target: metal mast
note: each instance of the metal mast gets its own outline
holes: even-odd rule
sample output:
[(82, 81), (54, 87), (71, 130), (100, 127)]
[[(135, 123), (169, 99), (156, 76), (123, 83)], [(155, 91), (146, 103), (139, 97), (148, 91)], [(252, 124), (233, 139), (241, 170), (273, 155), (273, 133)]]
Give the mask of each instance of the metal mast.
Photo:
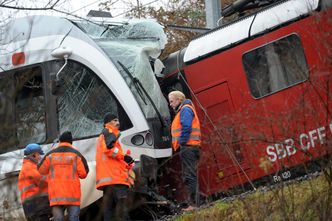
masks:
[(221, 16), (221, 0), (205, 0), (206, 21), (206, 28), (210, 28), (210, 29), (214, 28), (218, 26), (217, 24), (218, 20)]

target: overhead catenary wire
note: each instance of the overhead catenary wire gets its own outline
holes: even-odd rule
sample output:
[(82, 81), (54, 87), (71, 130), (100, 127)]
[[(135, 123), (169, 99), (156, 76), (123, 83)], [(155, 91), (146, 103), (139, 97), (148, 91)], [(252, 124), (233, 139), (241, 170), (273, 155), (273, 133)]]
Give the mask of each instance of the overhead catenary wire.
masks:
[(98, 2), (103, 1), (101, 0), (97, 0), (84, 6), (71, 12), (68, 13), (74, 13), (81, 10), (86, 8), (87, 7), (92, 5)]
[[(53, 11), (67, 15), (82, 19), (87, 20), (87, 19), (82, 18), (82, 16), (75, 15), (74, 13), (86, 8), (92, 5), (102, 1), (103, 0), (97, 0), (84, 6), (80, 8), (70, 12), (68, 11), (64, 11), (56, 8), (56, 6), (62, 5), (66, 2), (59, 2), (62, 0), (56, 0), (54, 4), (53, 2), (52, 6), (50, 1), (43, 7), (28, 7), (12, 6), (0, 3), (0, 8), (4, 8), (20, 10), (37, 11), (43, 11), (41, 10), (49, 11), (47, 10)], [(132, 8), (119, 14), (112, 17), (118, 17), (132, 11), (137, 10), (136, 8)], [(154, 0), (152, 1), (147, 3), (139, 6), (140, 8), (154, 3), (162, 0)], [(117, 0), (110, 5), (112, 5), (119, 1), (120, 0)], [(50, 5), (49, 7), (46, 6)]]
[[(71, 12), (66, 12), (67, 14), (71, 14), (79, 11), (96, 3), (99, 2), (104, 1), (102, 0), (97, 0), (84, 6)], [(137, 10), (134, 8), (132, 8), (119, 14), (112, 17), (118, 17), (132, 11)], [(139, 6), (140, 7), (144, 7), (151, 4), (161, 0), (154, 0), (152, 1), (147, 3)], [(110, 5), (113, 5), (119, 1), (120, 0), (117, 0)]]

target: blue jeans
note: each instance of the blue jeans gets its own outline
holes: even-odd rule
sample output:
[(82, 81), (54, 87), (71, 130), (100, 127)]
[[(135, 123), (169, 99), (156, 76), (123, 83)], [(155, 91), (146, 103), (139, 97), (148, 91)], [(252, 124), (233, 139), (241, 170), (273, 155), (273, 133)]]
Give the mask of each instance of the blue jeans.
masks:
[(52, 212), (54, 219), (54, 221), (64, 221), (64, 210), (67, 209), (68, 215), (69, 220), (72, 221), (80, 221), (79, 218), (80, 210), (80, 206), (70, 205), (61, 205), (57, 206), (52, 206)]

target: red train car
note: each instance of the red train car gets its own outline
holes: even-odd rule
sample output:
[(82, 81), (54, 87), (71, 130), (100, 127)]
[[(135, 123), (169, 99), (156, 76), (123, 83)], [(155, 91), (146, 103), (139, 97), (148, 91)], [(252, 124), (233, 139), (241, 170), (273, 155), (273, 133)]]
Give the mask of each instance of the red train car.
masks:
[[(266, 178), (275, 182), (291, 178), (295, 175), (296, 169), (313, 163), (317, 165), (331, 153), (332, 121), (332, 95), (332, 16), (331, 1), (307, 0), (279, 1), (252, 14), (217, 28), (191, 41), (187, 47), (169, 56), (164, 62), (166, 67), (162, 85), (165, 94), (173, 90), (182, 90), (194, 102), (201, 121), (203, 146), (199, 167), (200, 193), (208, 196), (247, 184), (254, 188), (259, 180)], [(166, 172), (173, 173), (177, 159), (168, 163)], [(180, 188), (180, 174), (174, 181), (175, 188)], [(177, 199), (183, 197), (182, 191), (175, 191)]]

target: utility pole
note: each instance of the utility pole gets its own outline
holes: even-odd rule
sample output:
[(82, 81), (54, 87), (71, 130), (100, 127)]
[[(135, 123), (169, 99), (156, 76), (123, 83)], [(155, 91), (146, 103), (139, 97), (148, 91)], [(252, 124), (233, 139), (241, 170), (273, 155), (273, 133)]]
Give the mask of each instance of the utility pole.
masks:
[(217, 23), (221, 16), (221, 1), (223, 0), (205, 0), (206, 21), (206, 28), (214, 28), (218, 26), (218, 24)]
[(140, 1), (138, 0), (136, 0), (137, 4), (138, 16), (138, 18), (141, 18), (141, 14)]

